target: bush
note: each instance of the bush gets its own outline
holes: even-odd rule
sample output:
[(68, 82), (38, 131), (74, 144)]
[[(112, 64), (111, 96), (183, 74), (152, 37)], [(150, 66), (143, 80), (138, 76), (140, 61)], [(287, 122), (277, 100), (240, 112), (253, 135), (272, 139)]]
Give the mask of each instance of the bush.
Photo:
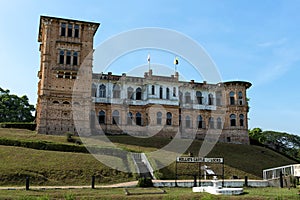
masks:
[(151, 178), (147, 177), (148, 178), (142, 177), (140, 178), (139, 178), (137, 186), (140, 187), (153, 187), (153, 183)]
[(5, 123), (0, 123), (0, 127), (3, 128), (10, 128), (23, 129), (27, 129), (33, 131), (36, 129), (36, 124), (31, 122), (3, 122)]

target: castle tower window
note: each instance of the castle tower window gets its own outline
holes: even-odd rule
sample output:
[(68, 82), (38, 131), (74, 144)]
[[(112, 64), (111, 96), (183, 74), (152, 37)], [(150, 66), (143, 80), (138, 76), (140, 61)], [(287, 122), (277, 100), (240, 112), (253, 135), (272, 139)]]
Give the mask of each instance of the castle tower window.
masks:
[(71, 52), (69, 51), (67, 51), (66, 56), (66, 64), (69, 65), (71, 64)]
[(161, 112), (157, 112), (157, 125), (161, 125), (162, 123), (162, 113)]
[(119, 124), (119, 118), (120, 120), (119, 111), (115, 110), (114, 112), (113, 110), (112, 117), (112, 124), (117, 125), (115, 124)]
[(213, 95), (211, 93), (208, 95), (208, 105), (214, 105), (213, 100), (214, 102)]
[(176, 87), (173, 87), (173, 97), (176, 97)]
[(198, 115), (197, 120), (198, 128), (205, 128), (205, 125), (203, 119), (201, 115)]
[(191, 97), (189, 92), (186, 92), (185, 95), (185, 103), (191, 103)]
[(127, 115), (127, 125), (132, 125), (133, 116), (131, 112), (128, 112)]
[(191, 121), (189, 116), (186, 116), (185, 122), (186, 128), (191, 128)]
[(141, 126), (142, 126), (142, 117), (141, 113), (137, 112), (139, 113), (136, 113), (136, 125)]
[(202, 93), (199, 91), (196, 92), (197, 103), (199, 104), (203, 104), (202, 98), (203, 100)]
[(59, 102), (58, 101), (54, 101), (51, 103), (55, 104), (59, 104)]
[(170, 92), (169, 88), (166, 88), (166, 99), (170, 99)]
[(209, 119), (209, 128), (214, 129), (214, 119), (215, 118), (211, 117)]
[(133, 96), (133, 89), (134, 88), (130, 87), (128, 88), (127, 89), (127, 99), (129, 99), (133, 100), (134, 99)]
[(243, 105), (243, 94), (240, 90), (240, 92), (238, 92), (238, 99), (239, 105)]
[(65, 36), (66, 34), (66, 25), (67, 24), (63, 23), (61, 25), (61, 30), (60, 34), (61, 36)]
[(222, 129), (222, 121), (220, 117), (218, 117), (217, 120), (217, 129)]
[(221, 91), (217, 91), (216, 94), (216, 104), (217, 106), (221, 106), (222, 104), (222, 95)]
[(79, 25), (75, 24), (74, 29), (74, 36), (75, 38), (79, 38)]
[(244, 126), (244, 115), (242, 114), (240, 114), (239, 117), (240, 126)]
[(79, 53), (75, 52), (73, 54), (73, 65), (78, 65), (78, 54)]
[(113, 98), (120, 98), (120, 86), (116, 84), (114, 84), (113, 89)]
[(229, 94), (230, 98), (230, 105), (235, 105), (235, 94), (232, 90)]
[(164, 88), (160, 87), (160, 99), (163, 99), (163, 89)]
[(168, 112), (167, 113), (166, 125), (172, 125), (172, 113)]
[(68, 24), (68, 34), (67, 32), (68, 36), (68, 37), (72, 37), (72, 33), (73, 25), (72, 24)]
[(97, 97), (97, 88), (95, 84), (92, 84), (92, 89), (91, 93), (92, 97)]
[(64, 64), (64, 54), (65, 54), (63, 50), (61, 50), (59, 54), (59, 64)]
[(99, 97), (101, 98), (105, 98), (106, 96), (106, 86), (103, 84), (102, 83), (99, 87)]
[(155, 95), (155, 86), (153, 84), (151, 87), (151, 94), (154, 95)]
[(140, 87), (139, 86), (136, 90), (136, 100), (141, 100), (142, 98), (142, 91)]
[(99, 113), (99, 119), (98, 117), (99, 121), (99, 124), (105, 124), (105, 113), (102, 109)]
[(231, 114), (230, 117), (230, 126), (236, 126), (236, 115), (235, 114)]

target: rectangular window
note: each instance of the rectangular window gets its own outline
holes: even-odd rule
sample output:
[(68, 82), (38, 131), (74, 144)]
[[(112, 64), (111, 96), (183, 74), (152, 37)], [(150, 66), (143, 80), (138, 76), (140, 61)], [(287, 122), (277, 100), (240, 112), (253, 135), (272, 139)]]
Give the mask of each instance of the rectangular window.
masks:
[(67, 35), (66, 34), (66, 25), (67, 24), (63, 23), (61, 25), (61, 31), (60, 35), (63, 36)]
[(76, 24), (74, 27), (74, 36), (75, 38), (79, 38), (79, 25)]
[(66, 64), (69, 65), (71, 64), (71, 52), (69, 51), (67, 51), (66, 60)]
[(176, 97), (176, 87), (173, 87), (173, 97)]
[(65, 51), (61, 50), (59, 56), (59, 64), (64, 64), (64, 52)]
[(79, 53), (75, 52), (73, 54), (73, 65), (78, 65), (78, 54)]
[(72, 37), (72, 33), (73, 25), (72, 24), (68, 24), (68, 37)]

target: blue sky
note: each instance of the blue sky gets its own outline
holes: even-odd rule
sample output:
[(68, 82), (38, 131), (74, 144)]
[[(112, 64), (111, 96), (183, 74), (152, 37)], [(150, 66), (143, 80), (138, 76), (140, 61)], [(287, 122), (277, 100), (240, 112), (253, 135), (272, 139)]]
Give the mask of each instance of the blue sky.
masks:
[[(179, 1), (175, 0), (127, 1), (75, 1), (36, 1), (32, 0), (24, 1), (1, 1), (0, 6), (0, 70), (0, 87), (11, 90), (11, 92), (20, 95), (26, 94), (32, 104), (36, 104), (37, 78), (37, 73), (39, 69), (39, 55), (37, 37), (40, 15), (45, 15), (100, 22), (101, 26), (95, 36), (95, 47), (114, 35), (131, 29), (147, 27), (157, 27), (171, 29), (183, 33), (196, 41), (206, 50), (217, 66), (223, 80), (241, 80), (250, 81), (253, 85), (247, 93), (250, 99), (249, 128), (260, 127), (265, 130), (276, 130), (289, 132), (295, 134), (300, 134), (298, 118), (300, 107), (300, 98), (298, 77), (300, 73), (300, 13), (300, 2), (288, 0), (243, 1), (235, 0)], [(152, 52), (151, 61), (162, 62), (158, 52)], [(146, 60), (147, 55), (136, 53), (137, 60), (143, 64), (141, 60)], [(133, 63), (129, 62), (122, 62), (125, 68)], [(193, 74), (186, 75), (186, 79), (194, 79)], [(182, 63), (177, 67), (184, 67)], [(169, 64), (166, 60), (164, 64)]]

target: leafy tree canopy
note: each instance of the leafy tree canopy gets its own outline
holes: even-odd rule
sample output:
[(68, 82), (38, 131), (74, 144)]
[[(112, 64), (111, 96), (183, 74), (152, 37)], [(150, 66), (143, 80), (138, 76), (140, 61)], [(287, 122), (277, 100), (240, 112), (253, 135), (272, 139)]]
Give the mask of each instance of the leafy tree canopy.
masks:
[(25, 95), (21, 97), (17, 97), (19, 96), (12, 94), (11, 95), (9, 90), (5, 90), (0, 87), (0, 122), (32, 122), (34, 119), (33, 115), (32, 117), (32, 112), (36, 110), (35, 109), (34, 106), (29, 104), (29, 100), (27, 96)]

